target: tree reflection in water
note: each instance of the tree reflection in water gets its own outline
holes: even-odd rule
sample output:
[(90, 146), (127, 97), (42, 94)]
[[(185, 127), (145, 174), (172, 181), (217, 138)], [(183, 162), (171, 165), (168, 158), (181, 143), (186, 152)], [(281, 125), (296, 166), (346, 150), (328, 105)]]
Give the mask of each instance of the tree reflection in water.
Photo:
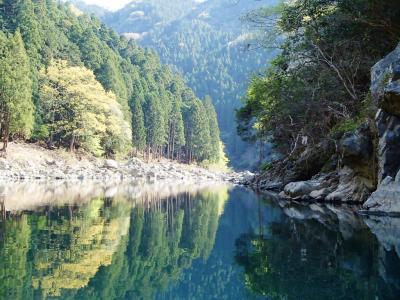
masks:
[(244, 280), (247, 287), (253, 294), (273, 299), (399, 299), (400, 291), (400, 260), (393, 248), (385, 249), (365, 224), (362, 219), (351, 212), (341, 211), (332, 206), (313, 210), (303, 206), (283, 204), (283, 214), (279, 220), (271, 223), (264, 229), (261, 218), (259, 232), (252, 231), (239, 237), (236, 242), (236, 262), (244, 268)]
[(1, 227), (2, 238), (0, 247), (0, 299), (37, 299), (50, 298), (77, 299), (149, 299), (154, 298), (156, 293), (179, 279), (181, 272), (190, 266), (193, 260), (200, 257), (207, 259), (213, 247), (221, 209), (228, 196), (226, 186), (216, 189), (193, 193), (188, 192), (169, 197), (159, 197), (155, 195), (145, 195), (142, 199), (135, 201), (119, 196), (112, 197), (98, 196), (79, 205), (49, 206), (39, 207), (34, 211), (9, 213), (2, 218)]

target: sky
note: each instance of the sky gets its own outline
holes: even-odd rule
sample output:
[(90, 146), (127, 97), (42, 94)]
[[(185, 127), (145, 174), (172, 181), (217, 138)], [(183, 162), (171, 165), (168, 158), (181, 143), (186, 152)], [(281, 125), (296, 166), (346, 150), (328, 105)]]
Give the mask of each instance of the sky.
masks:
[(106, 8), (110, 10), (117, 10), (123, 7), (127, 4), (131, 2), (133, 0), (83, 0), (88, 4), (95, 4)]

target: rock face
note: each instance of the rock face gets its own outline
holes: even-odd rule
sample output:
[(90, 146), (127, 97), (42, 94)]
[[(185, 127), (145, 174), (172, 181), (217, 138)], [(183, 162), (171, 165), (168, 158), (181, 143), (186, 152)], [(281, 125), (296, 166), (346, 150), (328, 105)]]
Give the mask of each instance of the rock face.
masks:
[(304, 151), (296, 161), (293, 168), (292, 174), (293, 180), (308, 180), (314, 176), (319, 173), (326, 163), (334, 154), (336, 150), (335, 144), (333, 140), (328, 139), (321, 142), (314, 147), (308, 148)]
[(379, 139), (378, 155), (379, 159), (379, 166), (378, 177), (380, 183), (383, 180), (388, 176), (395, 177), (397, 172), (400, 168), (400, 123), (400, 118), (394, 115), (388, 113), (382, 109), (378, 112), (376, 120), (378, 129)]
[(400, 96), (400, 44), (395, 50), (380, 61), (372, 68), (371, 94), (379, 109), (376, 119), (379, 137), (379, 148), (378, 152), (379, 162), (379, 183), (388, 176), (395, 177), (400, 168)]
[(400, 213), (400, 112), (400, 44), (395, 50), (380, 61), (372, 68), (372, 79), (371, 92), (375, 102), (377, 103), (379, 110), (376, 117), (376, 123), (378, 130), (379, 141), (378, 152), (378, 180), (379, 184), (376, 193), (375, 191), (364, 205), (364, 208), (373, 213), (390, 214)]
[(338, 161), (335, 166), (327, 167), (327, 161), (331, 162), (335, 154), (330, 151), (327, 152), (330, 158), (325, 157), (325, 164), (318, 163), (318, 168), (312, 173), (317, 173), (310, 180), (304, 181), (292, 182), (286, 185), (284, 191), (286, 196), (293, 199), (314, 200), (324, 200), (330, 202), (365, 202), (369, 196), (375, 189), (375, 163), (373, 142), (371, 126), (368, 124), (364, 124), (357, 131), (345, 134), (340, 141), (338, 147)]
[(386, 177), (381, 183), (376, 191), (375, 191), (364, 205), (364, 209), (367, 209), (369, 214), (388, 215), (393, 215), (400, 216), (400, 171), (395, 179), (389, 176)]
[(326, 198), (327, 201), (351, 202), (365, 202), (370, 194), (375, 190), (375, 159), (374, 157), (372, 131), (369, 124), (363, 124), (359, 129), (354, 132), (348, 133), (344, 135), (340, 142), (341, 163), (341, 167), (338, 173), (339, 181), (338, 185)]

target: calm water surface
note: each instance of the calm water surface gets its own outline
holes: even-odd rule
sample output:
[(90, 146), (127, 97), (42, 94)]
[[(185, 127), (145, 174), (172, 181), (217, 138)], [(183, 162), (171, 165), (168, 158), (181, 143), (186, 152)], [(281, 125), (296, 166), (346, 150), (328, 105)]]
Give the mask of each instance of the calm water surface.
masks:
[(293, 205), (275, 200), (270, 196), (259, 196), (247, 190), (222, 186), (204, 187), (146, 186), (134, 184), (122, 187), (98, 187), (82, 184), (43, 185), (36, 187), (29, 185), (9, 187), (1, 196), (0, 249), (0, 299), (242, 299), (400, 299), (400, 219), (359, 217), (352, 209), (315, 205), (309, 206)]

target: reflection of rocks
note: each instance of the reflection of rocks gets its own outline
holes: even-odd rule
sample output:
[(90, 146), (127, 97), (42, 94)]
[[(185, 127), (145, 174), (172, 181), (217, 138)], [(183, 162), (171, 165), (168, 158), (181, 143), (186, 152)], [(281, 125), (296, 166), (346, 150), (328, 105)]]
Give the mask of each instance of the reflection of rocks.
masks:
[(349, 206), (338, 206), (315, 203), (310, 204), (302, 203), (296, 203), (284, 201), (279, 201), (278, 204), (286, 215), (291, 218), (298, 220), (315, 220), (322, 224), (329, 229), (334, 230), (338, 230), (341, 232), (344, 239), (348, 239), (353, 235), (355, 231), (362, 229), (366, 227), (363, 221), (357, 213), (357, 208)]
[(384, 179), (379, 186), (376, 192), (374, 192), (368, 200), (363, 206), (369, 214), (386, 215), (395, 215), (400, 216), (400, 170), (395, 180), (389, 176)]
[(93, 198), (104, 196), (109, 198), (119, 196), (123, 196), (134, 202), (139, 200), (149, 202), (154, 197), (160, 198), (165, 197), (175, 196), (183, 192), (191, 191), (195, 192), (207, 189), (211, 190), (214, 188), (224, 186), (219, 183), (212, 184), (208, 183), (179, 184), (173, 180), (162, 180), (152, 183), (144, 179), (133, 181), (110, 181), (106, 183), (102, 183), (91, 181), (67, 181), (45, 182), (29, 182), (0, 184), (0, 191), (4, 189), (4, 196), (0, 200), (3, 200), (6, 211), (15, 212), (27, 210), (32, 210), (39, 207), (48, 206), (77, 205), (82, 204)]
[(365, 222), (370, 229), (372, 233), (376, 236), (379, 242), (384, 248), (386, 251), (390, 251), (394, 249), (397, 253), (400, 258), (400, 218), (379, 217), (371, 216), (364, 219)]
[[(365, 218), (365, 222), (377, 239), (380, 245), (379, 248), (379, 274), (386, 284), (394, 287), (393, 291), (400, 291), (400, 280), (399, 282), (400, 274), (400, 218), (380, 217), (370, 216)], [(398, 299), (395, 294), (394, 296), (387, 295), (387, 299)]]

